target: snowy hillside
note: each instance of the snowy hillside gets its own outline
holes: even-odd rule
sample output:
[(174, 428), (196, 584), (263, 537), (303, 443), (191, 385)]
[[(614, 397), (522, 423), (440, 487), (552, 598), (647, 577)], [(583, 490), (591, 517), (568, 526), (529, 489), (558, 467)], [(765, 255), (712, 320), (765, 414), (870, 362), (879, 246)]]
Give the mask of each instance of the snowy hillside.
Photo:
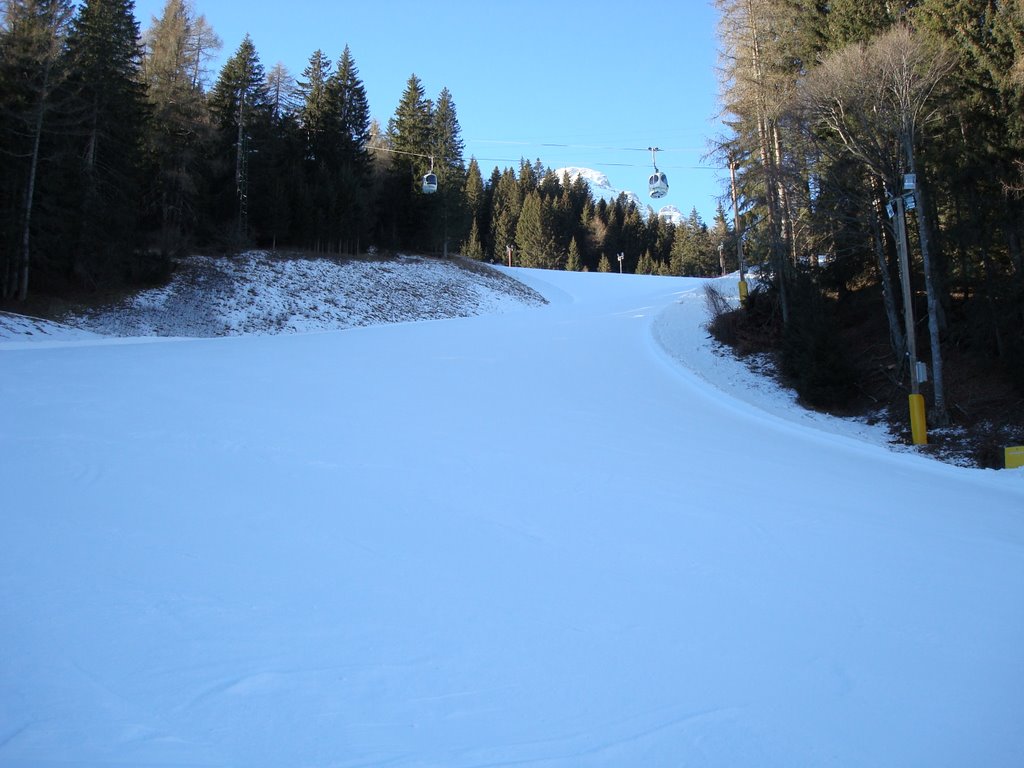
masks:
[[(206, 299), (189, 316), (236, 317), (202, 327), (253, 331), (242, 335), (161, 340), (80, 336), (59, 342), (60, 327), (45, 326), (50, 342), (0, 341), (0, 398), (8, 406), (0, 436), (0, 542), (0, 766), (412, 767), (569, 766), (976, 766), (1016, 768), (1024, 763), (1024, 472), (956, 468), (889, 446), (882, 428), (803, 412), (780, 390), (717, 349), (706, 336), (702, 279), (498, 269), (499, 282), (449, 288), (478, 302), (472, 316), (305, 332), (275, 287), (282, 277), (269, 268), (247, 285), (253, 299)], [(143, 299), (150, 308), (190, 307), (184, 289)], [(445, 291), (415, 280), (402, 284), (400, 304)], [(336, 300), (364, 319), (380, 301), (363, 285), (364, 300)], [(231, 312), (235, 300), (251, 308), (241, 321)], [(320, 308), (327, 306), (318, 287), (305, 286)], [(92, 328), (127, 327), (93, 316)], [(734, 294), (734, 277), (715, 282)]]
[(0, 343), (23, 342), (49, 341), (66, 342), (93, 339), (97, 338), (98, 334), (49, 320), (10, 313), (0, 312)]
[[(246, 334), (291, 333), (502, 312), (543, 303), (543, 298), (518, 282), (475, 262), (405, 256), (382, 260), (299, 259), (256, 251), (233, 257), (212, 258), (198, 255), (181, 260), (168, 286), (142, 291), (118, 303), (69, 313), (61, 320), (76, 331), (76, 338), (85, 333), (119, 336), (178, 336), (207, 337)], [(0, 313), (0, 339), (25, 341), (54, 339), (53, 328), (43, 321), (21, 322)]]

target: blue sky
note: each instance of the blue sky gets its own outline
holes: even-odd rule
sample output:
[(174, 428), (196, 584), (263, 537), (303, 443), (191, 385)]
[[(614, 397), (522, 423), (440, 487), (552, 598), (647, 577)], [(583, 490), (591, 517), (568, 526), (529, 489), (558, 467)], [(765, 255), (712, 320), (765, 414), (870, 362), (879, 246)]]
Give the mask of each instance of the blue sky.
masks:
[[(453, 95), (465, 145), (465, 157), (476, 156), (486, 177), (494, 167), (518, 166), (521, 156), (554, 168), (575, 164), (605, 172), (615, 188), (636, 191), (647, 200), (646, 181), (652, 166), (647, 146), (659, 146), (658, 166), (670, 177), (670, 194), (654, 206), (673, 204), (687, 213), (694, 205), (709, 224), (719, 195), (725, 190), (726, 174), (703, 161), (710, 139), (721, 132), (717, 111), (715, 11), (709, 0), (685, 0), (679, 3), (577, 2), (529, 0), (502, 3), (383, 0), (356, 3), (321, 0), (283, 4), (264, 0), (193, 0), (196, 12), (205, 16), (224, 43), (216, 68), (235, 50), (248, 32), (266, 69), (280, 61), (298, 78), (318, 47), (334, 62), (348, 44), (367, 91), (372, 115), (384, 124), (394, 112), (411, 73), (419, 76), (430, 99), (447, 87)], [(162, 10), (165, 0), (138, 0), (135, 13), (144, 31)]]

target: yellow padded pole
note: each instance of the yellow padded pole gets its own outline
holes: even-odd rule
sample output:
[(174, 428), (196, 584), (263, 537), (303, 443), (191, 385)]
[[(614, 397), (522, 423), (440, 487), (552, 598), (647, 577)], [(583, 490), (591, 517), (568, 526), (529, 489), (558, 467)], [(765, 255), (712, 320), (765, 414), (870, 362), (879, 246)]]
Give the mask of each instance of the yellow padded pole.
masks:
[(909, 394), (910, 417), (912, 436), (912, 441), (914, 445), (924, 445), (928, 442), (927, 437), (926, 414), (924, 397), (920, 394)]

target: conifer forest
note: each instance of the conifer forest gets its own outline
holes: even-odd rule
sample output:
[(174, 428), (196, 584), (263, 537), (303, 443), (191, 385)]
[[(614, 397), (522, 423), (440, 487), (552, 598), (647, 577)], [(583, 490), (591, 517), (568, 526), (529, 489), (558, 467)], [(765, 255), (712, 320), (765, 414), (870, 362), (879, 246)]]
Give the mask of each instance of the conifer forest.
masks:
[[(758, 275), (743, 311), (722, 333), (736, 346), (769, 342), (780, 350), (783, 369), (809, 404), (832, 409), (920, 386), (936, 424), (969, 418), (989, 400), (1022, 403), (1024, 378), (1024, 0), (713, 0), (719, 12), (720, 131), (707, 148), (709, 158), (730, 173), (715, 218), (708, 224), (695, 211), (677, 225), (640, 210), (626, 198), (596, 201), (585, 181), (558, 176), (539, 159), (489, 171), (464, 154), (455, 93), (427, 94), (414, 73), (387, 124), (372, 120), (355, 50), (314, 50), (301, 74), (264, 64), (253, 40), (240, 40), (219, 71), (210, 71), (224, 44), (194, 1), (170, 0), (148, 29), (135, 20), (133, 0), (6, 0), (0, 32), (0, 298), (9, 309), (31, 296), (89, 292), (166, 281), (176, 257), (193, 252), (231, 253), (250, 247), (335, 255), (411, 251), (554, 269), (617, 270), (648, 274), (714, 276), (737, 270)], [(421, 178), (429, 171), (437, 175), (437, 193), (422, 194)], [(907, 362), (926, 362), (926, 380)]]

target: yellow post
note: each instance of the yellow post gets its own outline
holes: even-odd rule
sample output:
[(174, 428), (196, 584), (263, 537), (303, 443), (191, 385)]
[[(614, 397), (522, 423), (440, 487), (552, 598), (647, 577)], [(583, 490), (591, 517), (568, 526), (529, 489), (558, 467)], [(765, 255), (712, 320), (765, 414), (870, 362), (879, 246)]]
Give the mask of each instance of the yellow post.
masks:
[(914, 445), (923, 445), (927, 444), (927, 432), (925, 403), (923, 395), (919, 394), (909, 394), (910, 417), (912, 436), (912, 441)]
[(1014, 447), (1005, 447), (1005, 466), (1007, 469), (1024, 467), (1024, 446), (1018, 446)]
[(739, 295), (741, 306), (745, 306), (747, 301), (748, 287), (746, 281), (741, 279), (738, 284), (739, 288)]

